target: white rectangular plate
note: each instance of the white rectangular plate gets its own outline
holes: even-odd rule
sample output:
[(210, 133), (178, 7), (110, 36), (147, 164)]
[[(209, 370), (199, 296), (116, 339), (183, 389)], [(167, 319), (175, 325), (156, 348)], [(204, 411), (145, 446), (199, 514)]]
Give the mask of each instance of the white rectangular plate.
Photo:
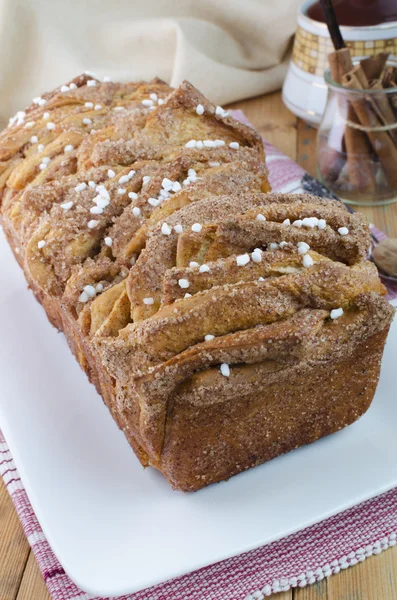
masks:
[(173, 491), (160, 474), (151, 469), (143, 469), (97, 394), (75, 361), (62, 335), (52, 328), (39, 304), (34, 301), (4, 239), (0, 232), (0, 373), (1, 381), (0, 424), (36, 514), (52, 548), (71, 579), (84, 590), (94, 595), (115, 596), (133, 592), (273, 541), (305, 527), (397, 485), (397, 437), (395, 433), (397, 418), (395, 371), (397, 351), (397, 322), (392, 328), (385, 353), (380, 384), (371, 409), (356, 424), (334, 435), (197, 493), (187, 494)]

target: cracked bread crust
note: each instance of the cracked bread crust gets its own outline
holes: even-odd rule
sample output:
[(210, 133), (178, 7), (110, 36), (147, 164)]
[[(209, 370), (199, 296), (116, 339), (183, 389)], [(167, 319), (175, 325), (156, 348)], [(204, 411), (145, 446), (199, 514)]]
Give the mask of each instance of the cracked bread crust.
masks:
[(350, 424), (368, 408), (376, 387), (384, 343), (394, 310), (382, 297), (385, 291), (372, 264), (365, 259), (370, 236), (365, 218), (358, 214), (351, 215), (340, 202), (310, 196), (270, 193), (260, 135), (212, 104), (186, 81), (175, 91), (159, 80), (127, 84), (102, 83), (86, 74), (39, 98), (23, 113), (18, 113), (0, 137), (0, 186), (2, 223), (12, 248), (38, 300), (42, 303), (52, 323), (64, 332), (73, 353), (94, 384), (143, 465), (158, 468), (176, 489), (192, 491), (230, 476)]

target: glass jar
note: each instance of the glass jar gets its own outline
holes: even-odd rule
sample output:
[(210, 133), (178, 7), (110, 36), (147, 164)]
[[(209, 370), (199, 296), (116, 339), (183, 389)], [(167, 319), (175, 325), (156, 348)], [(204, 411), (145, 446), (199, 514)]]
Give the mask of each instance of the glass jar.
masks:
[(382, 205), (397, 202), (397, 88), (349, 89), (338, 84), (333, 80), (329, 69), (323, 74), (328, 87), (328, 101), (318, 130), (317, 149), (317, 175), (320, 181), (347, 203), (358, 205)]

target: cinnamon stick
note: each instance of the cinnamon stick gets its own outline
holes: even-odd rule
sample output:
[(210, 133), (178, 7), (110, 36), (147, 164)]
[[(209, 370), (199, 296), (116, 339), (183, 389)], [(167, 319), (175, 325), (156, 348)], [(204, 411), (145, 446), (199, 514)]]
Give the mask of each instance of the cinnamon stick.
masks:
[[(370, 105), (360, 94), (350, 100), (358, 119), (360, 126), (364, 127), (373, 148), (378, 157), (389, 185), (393, 189), (397, 188), (397, 148), (387, 131), (378, 131), (377, 128), (381, 127), (382, 123), (372, 109)], [(353, 90), (363, 90), (359, 77), (354, 72), (346, 74), (343, 78), (343, 85), (347, 88)], [(354, 128), (354, 121), (349, 129)]]
[[(353, 187), (363, 193), (373, 193), (375, 190), (375, 180), (372, 162), (372, 149), (366, 133), (352, 127), (346, 126), (344, 137), (347, 160), (347, 165), (349, 180)], [(332, 77), (338, 83), (342, 85), (344, 76), (349, 72), (359, 71), (360, 80), (365, 84), (366, 78), (364, 73), (359, 68), (354, 67), (349, 49), (343, 48), (329, 54), (329, 60)], [(347, 112), (347, 122), (359, 124), (359, 120), (356, 115), (353, 107), (349, 104)]]
[(360, 61), (361, 67), (368, 81), (379, 79), (382, 73), (390, 53), (385, 53), (385, 52), (372, 56), (368, 57)]
[[(371, 145), (365, 132), (348, 125), (345, 130), (345, 138), (347, 157), (347, 163), (349, 180), (354, 188), (363, 193), (373, 193), (376, 188), (375, 177), (372, 158), (373, 154)], [(347, 119), (348, 123), (359, 124), (360, 120), (356, 113), (354, 106), (349, 106), (348, 110)]]
[(331, 52), (328, 56), (330, 67), (332, 77), (337, 83), (342, 84), (342, 77), (347, 73), (353, 69), (353, 65), (351, 56), (350, 52), (348, 48), (342, 48), (342, 49)]
[[(396, 118), (393, 110), (390, 104), (388, 99), (384, 93), (383, 93), (373, 95), (372, 97), (371, 95), (372, 105), (376, 114), (383, 125), (391, 125), (396, 122)], [(374, 90), (378, 90), (383, 91), (382, 82), (378, 79), (371, 84), (369, 89)], [(389, 129), (388, 133), (391, 137), (395, 145), (397, 145), (397, 129)]]
[[(385, 89), (395, 87), (397, 87), (397, 82), (396, 84), (397, 77), (396, 68), (391, 66), (387, 66), (384, 71), (382, 78), (382, 87)], [(397, 119), (397, 93), (390, 96), (389, 99), (390, 105), (392, 109), (396, 119)]]
[(369, 82), (363, 69), (360, 62), (360, 64), (355, 65), (352, 69), (352, 70), (345, 74), (342, 78), (342, 84), (344, 85), (345, 78), (347, 75), (356, 77), (359, 85), (359, 89), (368, 89), (369, 87)]
[[(395, 115), (396, 120), (397, 118), (397, 93), (391, 96), (389, 100), (390, 100), (390, 104)], [(395, 80), (390, 87), (397, 87), (397, 83)]]
[(385, 89), (391, 87), (393, 87), (394, 82), (395, 68), (391, 66), (387, 66), (384, 70), (382, 80), (382, 87)]

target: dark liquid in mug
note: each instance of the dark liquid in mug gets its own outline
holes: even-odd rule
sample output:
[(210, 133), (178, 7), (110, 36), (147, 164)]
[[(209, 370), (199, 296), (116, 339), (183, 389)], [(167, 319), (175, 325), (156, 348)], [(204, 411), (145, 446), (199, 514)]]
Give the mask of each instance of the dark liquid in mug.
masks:
[[(333, 4), (339, 24), (343, 26), (366, 26), (377, 25), (386, 22), (397, 21), (397, 0), (333, 0)], [(320, 3), (316, 2), (307, 9), (307, 15), (312, 19), (317, 21), (324, 22), (324, 19)]]

